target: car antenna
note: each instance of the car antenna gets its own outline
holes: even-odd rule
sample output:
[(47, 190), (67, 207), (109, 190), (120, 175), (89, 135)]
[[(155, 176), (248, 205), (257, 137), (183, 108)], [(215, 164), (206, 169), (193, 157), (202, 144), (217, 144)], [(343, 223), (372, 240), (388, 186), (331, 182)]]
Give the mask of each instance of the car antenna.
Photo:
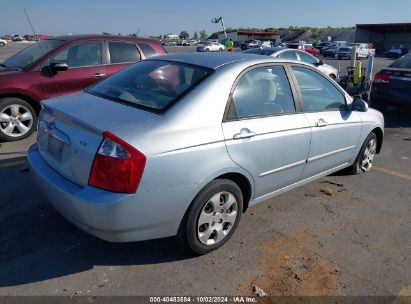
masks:
[[(30, 18), (25, 8), (24, 10), (25, 14), (31, 28), (35, 37), (38, 37), (35, 30), (33, 26)], [(40, 48), (43, 55), (44, 57), (45, 53), (43, 49), (41, 44), (39, 43)]]
[[(33, 33), (35, 37), (39, 37), (38, 36), (35, 30), (28, 13), (26, 9), (24, 9), (25, 14), (27, 19), (29, 23)], [(38, 44), (40, 48), (42, 54), (44, 57), (46, 53), (45, 52), (39, 40)], [(59, 86), (57, 82), (54, 82), (55, 86), (57, 91), (60, 92), (60, 90)], [(48, 69), (51, 76), (52, 74), (52, 72), (49, 66), (48, 65)]]

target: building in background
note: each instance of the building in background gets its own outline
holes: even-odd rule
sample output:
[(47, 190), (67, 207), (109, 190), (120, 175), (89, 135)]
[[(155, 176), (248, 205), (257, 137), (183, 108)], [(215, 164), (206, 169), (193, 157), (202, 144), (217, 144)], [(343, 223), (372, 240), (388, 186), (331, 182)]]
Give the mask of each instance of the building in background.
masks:
[(397, 47), (401, 46), (401, 45), (407, 49), (411, 50), (411, 23), (389, 23), (385, 24), (357, 24), (356, 27), (355, 42), (372, 43), (377, 53), (383, 53), (387, 51), (393, 47), (393, 46)]

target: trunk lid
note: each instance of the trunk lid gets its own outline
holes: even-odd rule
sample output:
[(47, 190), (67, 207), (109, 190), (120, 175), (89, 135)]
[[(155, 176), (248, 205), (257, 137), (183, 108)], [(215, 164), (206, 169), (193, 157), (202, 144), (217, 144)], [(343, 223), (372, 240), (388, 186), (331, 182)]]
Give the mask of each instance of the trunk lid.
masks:
[(103, 138), (102, 132), (112, 130), (130, 124), (134, 128), (140, 124), (158, 118), (159, 115), (108, 100), (84, 92), (76, 94), (69, 95), (43, 102), (44, 108), (40, 116), (37, 141), (40, 152), (45, 161), (53, 168), (62, 175), (73, 182), (81, 186), (87, 185), (91, 167), (97, 150)]

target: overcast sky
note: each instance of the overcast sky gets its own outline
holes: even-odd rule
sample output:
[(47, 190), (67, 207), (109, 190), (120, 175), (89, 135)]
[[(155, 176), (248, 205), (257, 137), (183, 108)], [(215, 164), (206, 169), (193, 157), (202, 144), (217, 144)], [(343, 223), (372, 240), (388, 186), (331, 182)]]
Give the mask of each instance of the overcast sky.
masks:
[(136, 32), (141, 29), (139, 34), (143, 36), (171, 33), (179, 34), (182, 30), (186, 30), (192, 35), (194, 31), (205, 30), (209, 34), (222, 28), (210, 22), (213, 17), (223, 16), (226, 27), (255, 27), (260, 28), (298, 26), (353, 26), (358, 23), (388, 23), (411, 22), (411, 0), (396, 0), (395, 2), (387, 0), (237, 0), (153, 0), (146, 1), (132, 0), (72, 0), (68, 1), (46, 0), (1, 0), (0, 34), (23, 34), (32, 33), (23, 8), (27, 10), (37, 33), (56, 35), (63, 34), (100, 33), (104, 32), (127, 34)]

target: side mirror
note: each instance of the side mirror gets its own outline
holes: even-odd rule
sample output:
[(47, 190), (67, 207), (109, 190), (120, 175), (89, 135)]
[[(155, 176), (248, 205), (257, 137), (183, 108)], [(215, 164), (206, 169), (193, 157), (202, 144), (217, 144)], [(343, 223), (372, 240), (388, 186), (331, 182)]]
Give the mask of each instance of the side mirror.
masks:
[(319, 66), (324, 65), (324, 61), (323, 60), (319, 60), (316, 64), (316, 66)]
[(354, 99), (351, 106), (352, 111), (367, 112), (368, 110), (368, 106), (367, 102), (366, 102), (362, 99), (357, 97), (357, 98)]
[(62, 71), (67, 71), (68, 69), (68, 65), (65, 63), (52, 63), (52, 65), (51, 63), (49, 67), (52, 72), (54, 76), (55, 74), (56, 76), (57, 72)]

